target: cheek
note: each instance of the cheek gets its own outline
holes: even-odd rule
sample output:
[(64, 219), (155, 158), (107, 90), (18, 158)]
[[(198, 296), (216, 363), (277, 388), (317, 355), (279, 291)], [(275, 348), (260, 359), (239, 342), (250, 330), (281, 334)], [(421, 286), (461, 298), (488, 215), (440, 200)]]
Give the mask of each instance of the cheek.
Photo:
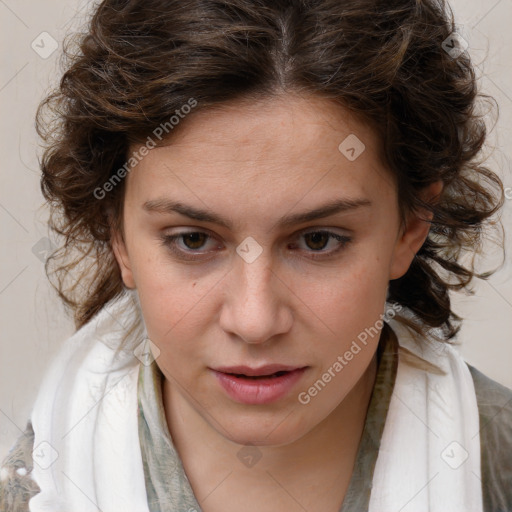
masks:
[(201, 327), (196, 321), (201, 318), (205, 319), (207, 302), (202, 298), (202, 294), (195, 293), (190, 283), (184, 284), (180, 281), (168, 279), (166, 281), (160, 280), (142, 282), (138, 288), (140, 302), (149, 337), (158, 345), (172, 345), (174, 340), (181, 339), (192, 336)]
[(208, 315), (201, 300), (190, 292), (188, 295), (176, 285), (163, 286), (158, 282), (154, 287), (138, 288), (139, 298), (148, 336), (159, 349), (159, 354), (156, 362), (168, 378), (173, 378), (179, 381), (189, 380), (193, 378), (193, 365), (189, 362), (201, 360), (202, 355), (206, 352), (201, 340), (205, 338), (202, 334), (204, 330), (199, 321)]
[(341, 329), (346, 333), (352, 325), (354, 330), (374, 321), (383, 311), (389, 281), (387, 264), (381, 256), (364, 257), (364, 255), (358, 255), (349, 266), (344, 267), (341, 265), (338, 273), (330, 273), (329, 279), (318, 280), (318, 276), (302, 288), (308, 290), (307, 294), (302, 293), (301, 295), (305, 303), (335, 332)]
[(211, 300), (214, 295), (210, 291), (218, 280), (219, 276), (213, 275), (194, 278), (194, 269), (188, 270), (166, 261), (146, 255), (141, 255), (137, 268), (137, 289), (143, 316), (149, 337), (159, 348), (163, 360), (171, 362), (182, 357), (191, 357), (195, 351), (201, 350), (197, 343), (189, 343), (190, 339), (199, 340), (204, 339), (203, 333), (208, 323), (204, 320), (212, 317), (214, 313)]

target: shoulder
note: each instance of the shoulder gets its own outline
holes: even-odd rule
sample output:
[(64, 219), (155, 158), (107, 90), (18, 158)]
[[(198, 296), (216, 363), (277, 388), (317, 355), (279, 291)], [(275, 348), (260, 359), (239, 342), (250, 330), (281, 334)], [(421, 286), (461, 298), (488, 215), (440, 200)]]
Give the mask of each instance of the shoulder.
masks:
[(486, 512), (495, 512), (512, 510), (512, 466), (510, 462), (512, 454), (512, 390), (493, 380), (472, 366), (466, 363), (473, 378), (479, 413), (480, 427), (482, 480), (483, 494)]
[(489, 428), (505, 432), (512, 430), (512, 389), (510, 389), (487, 376), (474, 367), (466, 363), (469, 369), (473, 379), (478, 404), (479, 412), (481, 416), (489, 417), (489, 421), (485, 425), (481, 425), (481, 429), (485, 429)]
[(7, 455), (2, 461), (0, 469), (0, 510), (7, 512), (29, 512), (29, 500), (41, 490), (31, 476), (33, 465), (32, 455), (34, 439), (34, 434), (31, 423), (29, 421), (23, 434), (19, 436)]

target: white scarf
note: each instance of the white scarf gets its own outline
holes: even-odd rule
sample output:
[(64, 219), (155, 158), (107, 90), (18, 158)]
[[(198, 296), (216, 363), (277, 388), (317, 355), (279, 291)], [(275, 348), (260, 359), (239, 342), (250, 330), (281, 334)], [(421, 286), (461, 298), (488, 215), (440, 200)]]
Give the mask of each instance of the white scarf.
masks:
[[(144, 339), (146, 331), (135, 291), (128, 291), (118, 299), (109, 303), (90, 321), (67, 340), (46, 374), (31, 415), (35, 435), (33, 477), (42, 491), (29, 500), (32, 512), (149, 512), (138, 432), (137, 407), (137, 386), (140, 362), (133, 353)], [(396, 334), (400, 345), (446, 371), (447, 375), (438, 375), (415, 368), (407, 363), (407, 358), (400, 356), (396, 379), (374, 473), (369, 512), (483, 512), (480, 476), (480, 445), (478, 412), (473, 382), (466, 364), (452, 347), (436, 348), (435, 342), (417, 341), (403, 324), (391, 319), (389, 323)], [(137, 328), (127, 336), (127, 328), (138, 317)], [(124, 348), (116, 358), (115, 353), (124, 338)]]
[(483, 502), (481, 485), (479, 418), (474, 383), (467, 365), (453, 346), (424, 337), (420, 338), (410, 329), (396, 320), (388, 320), (397, 337), (399, 345), (445, 372), (445, 375), (419, 369), (410, 364), (406, 352), (400, 352), (395, 384), (389, 407), (373, 478), (369, 507), (369, 512), (483, 512)]

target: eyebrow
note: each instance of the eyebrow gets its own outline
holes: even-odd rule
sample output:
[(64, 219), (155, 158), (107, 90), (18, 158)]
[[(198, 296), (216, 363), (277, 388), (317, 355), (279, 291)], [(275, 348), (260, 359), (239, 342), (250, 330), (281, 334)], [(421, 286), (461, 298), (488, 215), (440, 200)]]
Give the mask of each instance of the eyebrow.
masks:
[[(372, 205), (371, 201), (365, 198), (357, 198), (353, 199), (340, 199), (331, 201), (311, 210), (287, 215), (281, 218), (278, 222), (279, 227), (289, 227), (293, 225), (307, 222), (331, 216), (335, 214)], [(149, 212), (155, 212), (165, 214), (178, 213), (182, 215), (198, 221), (208, 222), (217, 224), (232, 230), (232, 225), (230, 221), (213, 212), (196, 208), (178, 201), (174, 201), (166, 198), (160, 198), (146, 201), (143, 205), (143, 209)]]

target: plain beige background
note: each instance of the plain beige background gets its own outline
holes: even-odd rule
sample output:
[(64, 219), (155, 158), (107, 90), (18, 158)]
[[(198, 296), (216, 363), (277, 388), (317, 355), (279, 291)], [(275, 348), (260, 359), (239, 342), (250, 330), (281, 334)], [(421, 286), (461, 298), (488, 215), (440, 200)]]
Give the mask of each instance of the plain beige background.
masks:
[[(40, 192), (37, 157), (40, 153), (34, 126), (34, 116), (38, 102), (60, 76), (59, 61), (62, 39), (66, 33), (79, 25), (92, 5), (91, 1), (49, 0), (34, 3), (24, 0), (0, 0), (0, 46), (1, 50), (0, 91), (1, 133), (0, 210), (1, 241), (0, 284), (1, 335), (0, 344), (0, 454), (1, 458), (25, 426), (45, 368), (59, 347), (73, 331), (73, 324), (47, 283), (43, 266), (45, 244), (49, 235), (45, 224), (46, 214)], [(512, 388), (512, 222), (512, 30), (512, 0), (485, 2), (477, 0), (458, 0), (451, 3), (455, 11), (459, 32), (469, 44), (468, 49), (476, 66), (481, 90), (495, 97), (500, 107), (500, 118), (489, 138), (490, 147), (496, 147), (488, 164), (499, 172), (507, 188), (507, 198), (503, 219), (508, 238), (506, 242), (508, 263), (488, 281), (475, 283), (476, 295), (456, 294), (453, 298), (456, 311), (466, 319), (459, 337), (463, 358), (492, 378)], [(489, 245), (485, 251), (484, 265), (494, 265), (500, 259)], [(59, 47), (50, 56), (53, 44)]]

